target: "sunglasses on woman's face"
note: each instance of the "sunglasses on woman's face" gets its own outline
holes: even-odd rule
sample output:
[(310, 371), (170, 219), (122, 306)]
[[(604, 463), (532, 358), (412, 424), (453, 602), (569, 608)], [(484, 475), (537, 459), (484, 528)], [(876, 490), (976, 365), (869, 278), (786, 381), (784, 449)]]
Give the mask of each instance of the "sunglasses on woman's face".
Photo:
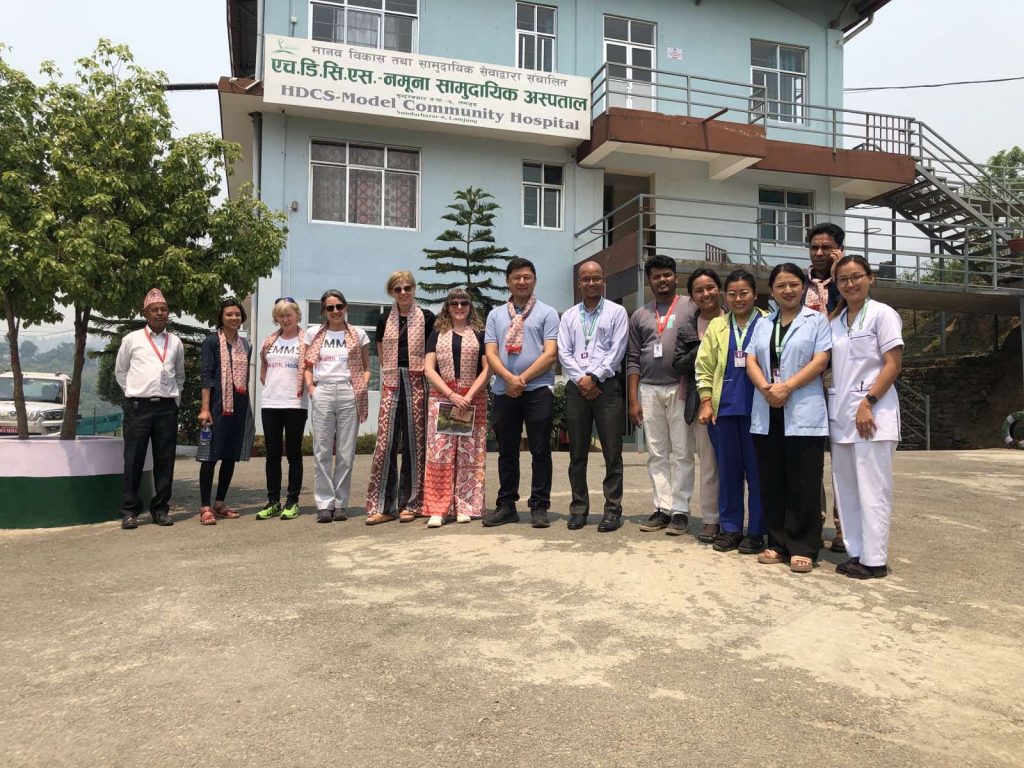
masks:
[(279, 297), (275, 300), (274, 304), (285, 301), (295, 304), (296, 302), (294, 298), (289, 296), (285, 296), (283, 297)]
[(343, 304), (332, 304), (324, 307), (326, 312), (338, 312), (342, 311), (347, 307)]
[(407, 286), (396, 286), (393, 290), (394, 293), (411, 293), (414, 287), (406, 285)]
[(464, 300), (453, 300), (448, 302), (448, 307), (459, 308), (464, 308), (469, 306), (469, 302)]

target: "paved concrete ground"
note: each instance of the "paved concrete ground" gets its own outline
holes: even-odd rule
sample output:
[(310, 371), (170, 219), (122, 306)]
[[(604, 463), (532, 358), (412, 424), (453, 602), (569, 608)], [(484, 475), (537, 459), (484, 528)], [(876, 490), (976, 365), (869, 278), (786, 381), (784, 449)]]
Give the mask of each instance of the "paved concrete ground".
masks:
[[(522, 524), (489, 531), (474, 524), (428, 530), (419, 523), (365, 527), (361, 518), (319, 526), (311, 518), (257, 522), (251, 515), (261, 500), (262, 462), (240, 465), (233, 501), (248, 508), (243, 519), (202, 528), (197, 521), (196, 464), (178, 463), (176, 526), (123, 532), (113, 523), (59, 530), (0, 532), (0, 764), (7, 766), (522, 766), (1020, 766), (1024, 757), (1023, 451), (898, 454), (897, 507), (892, 536), (891, 578), (861, 583), (835, 575), (831, 553), (813, 574), (802, 576), (734, 554), (718, 554), (691, 538), (640, 533), (649, 498), (642, 456), (627, 454), (627, 526), (613, 535), (566, 531), (563, 516), (547, 531)], [(555, 512), (567, 505), (566, 456), (557, 455)], [(356, 488), (364, 488), (369, 457), (360, 457)]]

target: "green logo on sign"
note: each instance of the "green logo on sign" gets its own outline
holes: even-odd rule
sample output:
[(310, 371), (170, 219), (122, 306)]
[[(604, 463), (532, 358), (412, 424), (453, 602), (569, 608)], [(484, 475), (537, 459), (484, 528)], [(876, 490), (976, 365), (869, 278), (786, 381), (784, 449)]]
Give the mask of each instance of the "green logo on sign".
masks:
[(284, 38), (278, 38), (278, 49), (272, 52), (275, 54), (282, 53), (290, 55), (295, 55), (299, 48), (289, 48)]

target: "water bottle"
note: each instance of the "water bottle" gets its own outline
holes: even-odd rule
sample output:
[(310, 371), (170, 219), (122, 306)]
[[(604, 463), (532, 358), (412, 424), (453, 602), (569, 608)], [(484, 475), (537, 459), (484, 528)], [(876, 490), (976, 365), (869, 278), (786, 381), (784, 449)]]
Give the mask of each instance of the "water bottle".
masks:
[(213, 432), (211, 424), (205, 424), (201, 429), (199, 435), (199, 441), (196, 456), (196, 460), (201, 462), (208, 461), (210, 457)]

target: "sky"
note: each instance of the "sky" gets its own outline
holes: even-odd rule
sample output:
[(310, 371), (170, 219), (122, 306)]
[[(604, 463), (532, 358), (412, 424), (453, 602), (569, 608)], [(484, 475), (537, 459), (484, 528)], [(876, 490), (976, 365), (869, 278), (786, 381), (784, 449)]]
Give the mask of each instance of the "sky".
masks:
[[(140, 66), (165, 71), (172, 83), (211, 82), (230, 73), (224, 0), (174, 0), (173, 4), (151, 0), (49, 0), (43, 4), (5, 2), (0, 21), (0, 41), (10, 47), (4, 54), (10, 64), (37, 78), (39, 63), (50, 58), (69, 76), (76, 58), (90, 53), (101, 36), (130, 46)], [(887, 86), (1024, 76), (1024, 64), (1019, 55), (1019, 35), (1024, 26), (1023, 0), (894, 0), (876, 14), (874, 23), (849, 43), (845, 50), (845, 87)], [(920, 119), (972, 159), (982, 163), (999, 150), (1024, 143), (1024, 80), (1004, 83), (846, 94), (846, 108), (910, 116)], [(179, 135), (207, 130), (220, 134), (219, 111), (216, 92), (170, 93), (168, 99)], [(23, 334), (35, 338), (62, 330), (28, 328)]]

